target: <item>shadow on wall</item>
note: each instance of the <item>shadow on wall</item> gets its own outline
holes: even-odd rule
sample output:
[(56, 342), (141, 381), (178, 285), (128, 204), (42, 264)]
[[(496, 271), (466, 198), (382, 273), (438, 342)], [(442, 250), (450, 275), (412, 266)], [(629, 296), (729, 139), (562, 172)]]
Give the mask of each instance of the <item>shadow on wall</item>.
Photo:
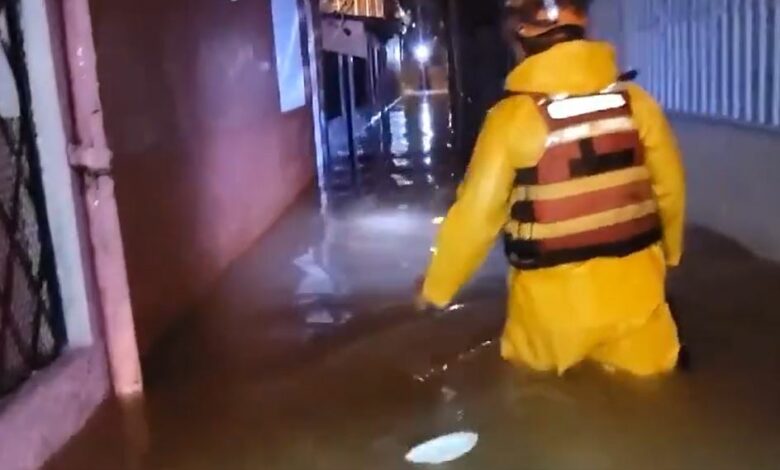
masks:
[(619, 64), (624, 68), (627, 60), (623, 46), (623, 42), (622, 3), (613, 1), (598, 1), (593, 3), (590, 12), (590, 23), (589, 34), (592, 39), (610, 42), (615, 48)]
[(148, 351), (154, 340), (215, 280), (222, 270), (264, 232), (312, 179), (314, 164), (310, 107), (280, 114), (273, 43), (270, 2), (256, 0), (237, 2), (213, 2), (206, 0), (91, 0), (101, 88), (110, 145), (115, 154), (117, 193), (132, 295), (142, 351)]

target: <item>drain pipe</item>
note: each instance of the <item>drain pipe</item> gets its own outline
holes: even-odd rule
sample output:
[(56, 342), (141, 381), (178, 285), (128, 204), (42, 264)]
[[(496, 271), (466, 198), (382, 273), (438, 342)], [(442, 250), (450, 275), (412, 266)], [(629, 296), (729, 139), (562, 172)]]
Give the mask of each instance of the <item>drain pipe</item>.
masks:
[(106, 141), (101, 104), (99, 94), (94, 41), (88, 0), (63, 0), (63, 9), (73, 111), (78, 144), (70, 147), (70, 165), (83, 175), (84, 194), (103, 319), (103, 324), (113, 387), (116, 395), (122, 398), (133, 398), (141, 395), (143, 391), (142, 377), (119, 220), (114, 190), (114, 181), (111, 171), (112, 155)]

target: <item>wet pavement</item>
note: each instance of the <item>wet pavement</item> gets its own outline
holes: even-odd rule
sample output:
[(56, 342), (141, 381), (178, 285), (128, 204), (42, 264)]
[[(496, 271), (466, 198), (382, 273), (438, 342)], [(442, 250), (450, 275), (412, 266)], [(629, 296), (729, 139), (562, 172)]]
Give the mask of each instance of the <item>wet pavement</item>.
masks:
[(438, 316), (417, 314), (410, 309), (414, 281), (426, 265), (437, 219), (450, 203), (465, 160), (449, 147), (449, 109), (446, 96), (407, 97), (389, 111), (382, 123), (385, 138), (364, 143), (371, 147), (359, 161), (361, 186), (351, 185), (347, 161), (334, 161), (327, 208), (320, 208), (318, 194), (307, 194), (256, 246), (232, 267), (194, 314), (172, 331), (146, 361), (147, 398), (135, 408), (108, 402), (83, 431), (46, 467), (50, 470), (350, 469), (405, 469), (404, 456), (413, 445), (452, 431), (478, 432), (478, 447), (461, 459), (437, 469), (770, 469), (780, 462), (780, 321), (780, 266), (759, 259), (726, 238), (692, 227), (686, 263), (670, 279), (672, 299), (691, 358), (691, 370), (652, 380), (637, 380), (585, 365), (560, 378), (518, 369), (501, 362), (494, 341), (503, 323), (505, 265), (498, 250), (459, 300), (459, 308)]

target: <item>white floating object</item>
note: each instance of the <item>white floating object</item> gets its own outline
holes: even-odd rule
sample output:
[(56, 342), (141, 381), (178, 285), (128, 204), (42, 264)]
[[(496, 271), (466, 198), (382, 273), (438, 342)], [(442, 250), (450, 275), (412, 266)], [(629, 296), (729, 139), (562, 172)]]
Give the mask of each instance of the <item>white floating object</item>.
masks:
[(406, 456), (406, 460), (411, 463), (418, 464), (430, 464), (437, 465), (457, 460), (474, 449), (479, 439), (478, 434), (471, 432), (459, 432), (454, 434), (445, 435), (419, 445), (412, 449)]
[(404, 158), (395, 158), (393, 159), (392, 160), (394, 165), (399, 168), (408, 168), (412, 166), (412, 164), (411, 160)]
[(442, 394), (444, 398), (445, 402), (450, 402), (453, 400), (457, 397), (457, 391), (455, 391), (455, 390), (445, 386), (441, 390)]
[(335, 287), (329, 275), (321, 266), (316, 263), (313, 251), (310, 249), (307, 253), (294, 260), (293, 263), (304, 272), (304, 276), (297, 286), (296, 291), (296, 295), (320, 295), (333, 294), (335, 291)]
[(311, 313), (307, 315), (306, 319), (306, 323), (312, 325), (320, 325), (333, 324), (335, 323), (335, 319), (331, 313), (327, 311), (323, 310), (319, 310)]

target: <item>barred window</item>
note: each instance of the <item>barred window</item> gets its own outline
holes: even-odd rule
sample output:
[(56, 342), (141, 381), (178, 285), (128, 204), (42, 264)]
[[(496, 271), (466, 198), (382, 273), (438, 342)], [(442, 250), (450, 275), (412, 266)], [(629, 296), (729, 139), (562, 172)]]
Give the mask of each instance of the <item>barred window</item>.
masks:
[(32, 110), (27, 66), (21, 24), (20, 7), (22, 0), (0, 1), (0, 400), (14, 390), (35, 372), (47, 366), (57, 358), (65, 345), (66, 337), (52, 242), (46, 215), (42, 177)]

